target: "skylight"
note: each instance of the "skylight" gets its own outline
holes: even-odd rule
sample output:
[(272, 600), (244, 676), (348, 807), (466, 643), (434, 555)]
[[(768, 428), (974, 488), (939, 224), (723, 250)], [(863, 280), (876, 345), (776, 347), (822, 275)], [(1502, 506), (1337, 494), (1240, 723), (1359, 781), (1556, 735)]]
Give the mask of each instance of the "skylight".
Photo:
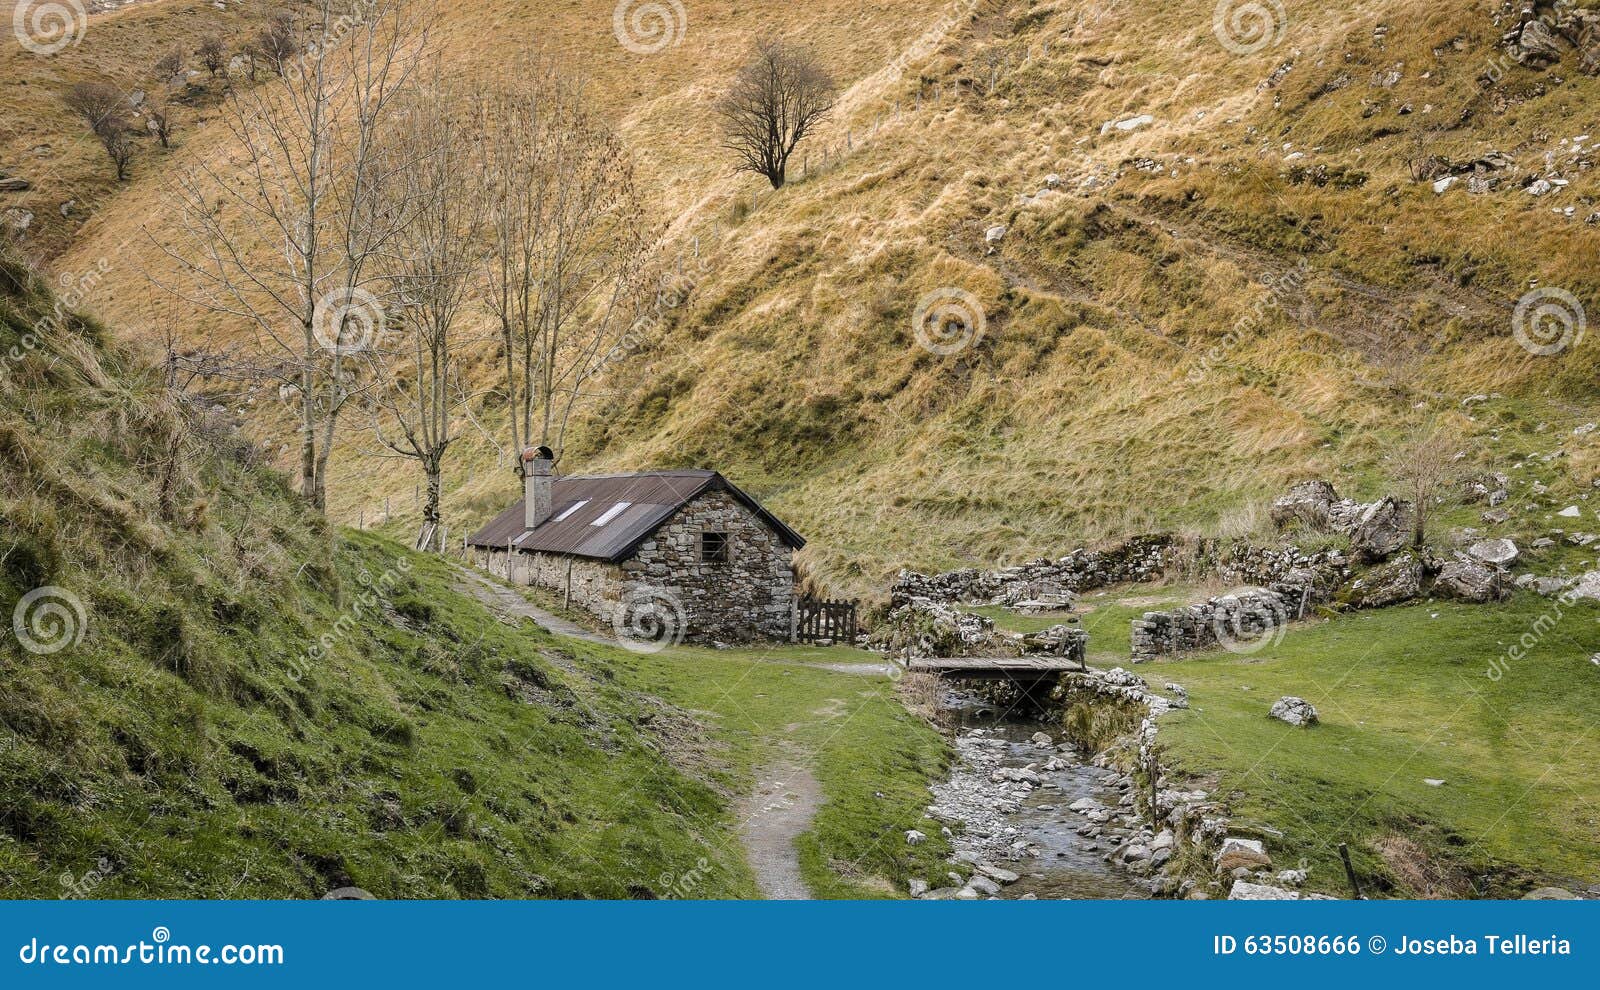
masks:
[(574, 503), (555, 516), (553, 521), (561, 521), (566, 519), (571, 516), (589, 502), (588, 498)]
[(597, 527), (604, 526), (634, 504), (630, 502), (618, 502), (613, 505), (589, 525)]

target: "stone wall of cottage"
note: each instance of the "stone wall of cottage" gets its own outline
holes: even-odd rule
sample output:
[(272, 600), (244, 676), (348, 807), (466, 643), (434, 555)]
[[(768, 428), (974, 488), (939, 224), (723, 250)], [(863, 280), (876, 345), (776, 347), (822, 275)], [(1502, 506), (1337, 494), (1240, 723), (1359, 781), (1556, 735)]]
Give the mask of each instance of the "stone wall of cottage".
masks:
[(513, 583), (539, 586), (566, 595), (570, 584), (571, 605), (590, 612), (606, 622), (612, 622), (624, 593), (624, 576), (620, 566), (602, 561), (542, 553), (516, 553), (510, 574), (506, 567), (507, 551), (488, 551), (479, 564), (493, 574), (506, 578)]
[[(655, 602), (682, 614), (677, 616), (688, 639), (787, 639), (794, 593), (792, 552), (776, 532), (725, 492), (709, 492), (683, 507), (639, 547), (634, 557), (617, 564), (544, 553), (516, 553), (508, 574), (506, 550), (480, 551), (480, 566), (515, 583), (540, 586), (566, 595), (570, 586), (571, 603), (608, 623), (628, 623), (628, 602)], [(724, 533), (728, 539), (728, 562), (709, 562), (702, 559), (702, 533)]]
[[(726, 639), (787, 638), (794, 593), (792, 552), (777, 533), (726, 492), (712, 491), (688, 503), (639, 548), (634, 558), (621, 563), (625, 584), (624, 593), (647, 594), (654, 588), (672, 592), (684, 608), (689, 637)], [(702, 560), (702, 534), (710, 532), (727, 534), (729, 560), (723, 564)]]

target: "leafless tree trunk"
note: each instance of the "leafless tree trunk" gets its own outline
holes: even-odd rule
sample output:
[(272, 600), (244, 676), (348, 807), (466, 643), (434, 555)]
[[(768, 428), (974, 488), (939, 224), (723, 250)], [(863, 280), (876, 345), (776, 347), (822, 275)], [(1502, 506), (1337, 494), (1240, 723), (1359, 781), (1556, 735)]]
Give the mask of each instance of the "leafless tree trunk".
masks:
[(182, 234), (176, 244), (157, 243), (176, 267), (178, 277), (166, 287), (186, 300), (244, 322), (253, 329), (262, 358), (257, 366), (277, 369), (271, 377), (291, 387), (298, 405), (301, 492), (317, 509), (326, 509), (329, 461), (340, 418), (349, 400), (372, 388), (371, 350), (383, 332), (385, 313), (369, 285), (376, 284), (373, 264), (404, 222), (384, 199), (393, 159), (380, 153), (380, 141), (427, 45), (431, 11), (415, 0), (372, 0), (349, 8), (331, 0), (317, 0), (310, 33), (293, 41), (299, 56), (281, 66), (282, 82), (229, 89), (220, 115), (239, 152), (231, 159), (207, 159), (177, 177), (170, 191)]
[(1424, 547), (1427, 527), (1434, 503), (1454, 485), (1460, 475), (1456, 455), (1460, 448), (1457, 437), (1442, 425), (1435, 423), (1416, 435), (1392, 454), (1393, 474), (1403, 493), (1412, 502), (1413, 520), (1413, 547)]
[(630, 160), (619, 139), (586, 108), (579, 86), (557, 64), (531, 58), (509, 75), (516, 83), (480, 100), (477, 114), (484, 132), (479, 170), (487, 184), (484, 221), (490, 235), (485, 267), (488, 303), (498, 322), (505, 379), (504, 388), (513, 456), (527, 445), (544, 444), (559, 454), (569, 416), (628, 325), (632, 299), (642, 288), (646, 247), (643, 216)]
[(406, 105), (401, 123), (385, 151), (392, 163), (386, 191), (388, 207), (407, 219), (378, 264), (387, 284), (397, 325), (394, 345), (380, 351), (380, 384), (374, 391), (374, 432), (390, 455), (417, 461), (427, 487), (419, 549), (435, 548), (440, 530), (443, 463), (448, 450), (467, 424), (465, 407), (468, 397), (458, 365), (457, 352), (462, 336), (458, 321), (479, 273), (480, 256), (475, 231), (481, 215), (481, 184), (476, 173), (465, 100), (445, 82), (441, 68), (435, 64), (430, 81)]
[(127, 106), (119, 89), (107, 83), (84, 82), (76, 84), (68, 90), (64, 100), (69, 110), (84, 120), (113, 164), (118, 182), (125, 180), (133, 151), (132, 127), (126, 112)]
[(830, 113), (835, 101), (835, 84), (811, 53), (778, 40), (767, 40), (758, 44), (753, 58), (742, 67), (729, 91), (715, 107), (724, 124), (725, 147), (737, 156), (736, 171), (749, 171), (766, 177), (775, 190), (785, 185), (787, 162), (798, 144)]
[(216, 78), (220, 74), (224, 73), (228, 61), (227, 44), (219, 34), (209, 34), (202, 39), (196, 51), (201, 63), (208, 71), (211, 78)]

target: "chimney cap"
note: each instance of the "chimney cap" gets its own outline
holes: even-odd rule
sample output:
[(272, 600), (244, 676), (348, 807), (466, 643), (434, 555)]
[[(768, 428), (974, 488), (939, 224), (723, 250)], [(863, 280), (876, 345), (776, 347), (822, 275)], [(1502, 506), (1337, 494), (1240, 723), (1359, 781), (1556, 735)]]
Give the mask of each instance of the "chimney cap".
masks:
[(521, 457), (522, 461), (527, 462), (538, 460), (553, 460), (553, 453), (549, 447), (542, 445), (535, 447), (529, 447), (525, 449)]

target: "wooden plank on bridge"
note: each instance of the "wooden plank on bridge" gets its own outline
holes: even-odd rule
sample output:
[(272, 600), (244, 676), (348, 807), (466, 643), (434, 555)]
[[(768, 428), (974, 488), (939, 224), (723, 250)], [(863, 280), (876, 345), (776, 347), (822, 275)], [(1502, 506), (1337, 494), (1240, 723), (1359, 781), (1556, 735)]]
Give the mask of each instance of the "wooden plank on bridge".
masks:
[(1082, 669), (1077, 661), (1047, 656), (1025, 657), (969, 657), (912, 659), (908, 664), (909, 671), (952, 677), (1000, 677), (1033, 678)]

